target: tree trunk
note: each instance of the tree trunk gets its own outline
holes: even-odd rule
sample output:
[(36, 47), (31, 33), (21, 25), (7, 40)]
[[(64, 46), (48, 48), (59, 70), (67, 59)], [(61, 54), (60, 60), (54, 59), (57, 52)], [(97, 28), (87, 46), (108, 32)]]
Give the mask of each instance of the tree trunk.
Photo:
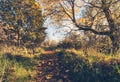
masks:
[(18, 29), (18, 39), (17, 37), (18, 46), (20, 47), (21, 42), (20, 37), (20, 33)]
[(103, 8), (103, 12), (104, 12), (108, 22), (110, 31), (111, 33), (112, 34), (108, 35), (110, 38), (112, 42), (112, 53), (115, 54), (119, 49), (120, 44), (119, 39), (120, 39), (119, 36), (120, 32), (119, 34), (119, 26), (117, 26), (113, 17), (112, 16), (111, 12), (109, 8), (109, 6), (106, 2), (106, 1), (103, 0), (102, 2)]
[(119, 39), (119, 35), (112, 35), (114, 34), (110, 35), (110, 38), (112, 42), (112, 52), (113, 54), (117, 53), (118, 49), (119, 51), (120, 44)]

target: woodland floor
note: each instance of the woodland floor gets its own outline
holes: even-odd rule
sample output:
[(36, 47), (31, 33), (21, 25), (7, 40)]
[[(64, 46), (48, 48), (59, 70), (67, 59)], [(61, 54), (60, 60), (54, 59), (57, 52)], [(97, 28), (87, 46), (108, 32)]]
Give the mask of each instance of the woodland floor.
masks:
[(41, 55), (37, 70), (37, 79), (36, 77), (37, 81), (35, 82), (71, 82), (69, 76), (69, 70), (68, 70), (65, 68), (64, 67), (61, 62), (62, 62), (60, 58), (60, 54), (56, 53), (57, 52), (48, 51), (47, 52)]

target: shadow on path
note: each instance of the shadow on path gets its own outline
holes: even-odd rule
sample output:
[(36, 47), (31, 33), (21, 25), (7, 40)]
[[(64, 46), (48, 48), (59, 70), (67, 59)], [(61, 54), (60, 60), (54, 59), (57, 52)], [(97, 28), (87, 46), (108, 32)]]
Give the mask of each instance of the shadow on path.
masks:
[(59, 56), (61, 55), (59, 54), (54, 52), (53, 54), (51, 50), (51, 52), (50, 54), (48, 50), (48, 53), (46, 53), (41, 55), (37, 71), (38, 75), (37, 73), (37, 79), (36, 77), (37, 81), (35, 82), (71, 82), (69, 79), (69, 77), (67, 73), (70, 71), (63, 69), (65, 68), (61, 65), (61, 61)]

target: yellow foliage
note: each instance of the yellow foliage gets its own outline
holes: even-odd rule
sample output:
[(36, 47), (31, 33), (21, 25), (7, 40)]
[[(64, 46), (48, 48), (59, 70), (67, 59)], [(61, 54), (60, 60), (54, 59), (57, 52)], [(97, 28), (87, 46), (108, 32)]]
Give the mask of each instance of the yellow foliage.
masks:
[(41, 10), (42, 8), (40, 4), (36, 2), (35, 2), (33, 6), (32, 7), (32, 8), (36, 8)]
[(80, 24), (84, 24), (87, 25), (85, 24), (90, 25), (92, 22), (88, 19), (90, 18), (81, 18), (77, 20), (77, 23)]

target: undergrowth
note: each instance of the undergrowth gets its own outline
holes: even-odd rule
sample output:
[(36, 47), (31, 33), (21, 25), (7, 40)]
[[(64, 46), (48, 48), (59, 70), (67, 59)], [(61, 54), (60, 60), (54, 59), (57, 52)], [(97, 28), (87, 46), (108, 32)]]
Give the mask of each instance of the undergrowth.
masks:
[(115, 55), (107, 55), (96, 52), (95, 51), (90, 49), (86, 55), (84, 52), (76, 50), (67, 50), (63, 52), (63, 51), (59, 53), (61, 61), (62, 61), (62, 65), (64, 66), (65, 70), (66, 70), (70, 71), (67, 73), (71, 79), (72, 81), (73, 82), (120, 82), (120, 58), (119, 53)]
[(39, 58), (39, 56), (44, 50), (41, 51), (39, 48), (35, 51), (38, 53), (33, 53), (33, 51), (29, 49), (25, 48), (21, 48), (13, 46), (7, 47), (9, 46), (3, 46), (5, 47), (1, 47), (0, 54), (0, 82), (35, 82), (36, 72), (38, 62)]
[[(57, 49), (52, 49), (52, 51), (58, 52), (59, 56), (59, 58), (62, 62), (61, 61), (61, 65), (65, 67), (63, 67), (62, 72), (66, 72), (69, 77), (70, 77), (72, 82), (120, 82), (120, 55), (119, 51), (116, 55), (109, 54), (105, 54), (97, 52), (93, 49), (87, 49), (86, 52), (82, 50), (68, 49), (63, 49), (55, 48)], [(35, 82), (36, 72), (37, 66), (39, 59), (40, 54), (47, 52), (43, 49), (39, 48), (34, 48), (34, 50), (26, 48), (23, 47), (23, 48), (13, 46), (7, 47), (9, 46), (5, 46), (0, 48), (0, 82)]]

